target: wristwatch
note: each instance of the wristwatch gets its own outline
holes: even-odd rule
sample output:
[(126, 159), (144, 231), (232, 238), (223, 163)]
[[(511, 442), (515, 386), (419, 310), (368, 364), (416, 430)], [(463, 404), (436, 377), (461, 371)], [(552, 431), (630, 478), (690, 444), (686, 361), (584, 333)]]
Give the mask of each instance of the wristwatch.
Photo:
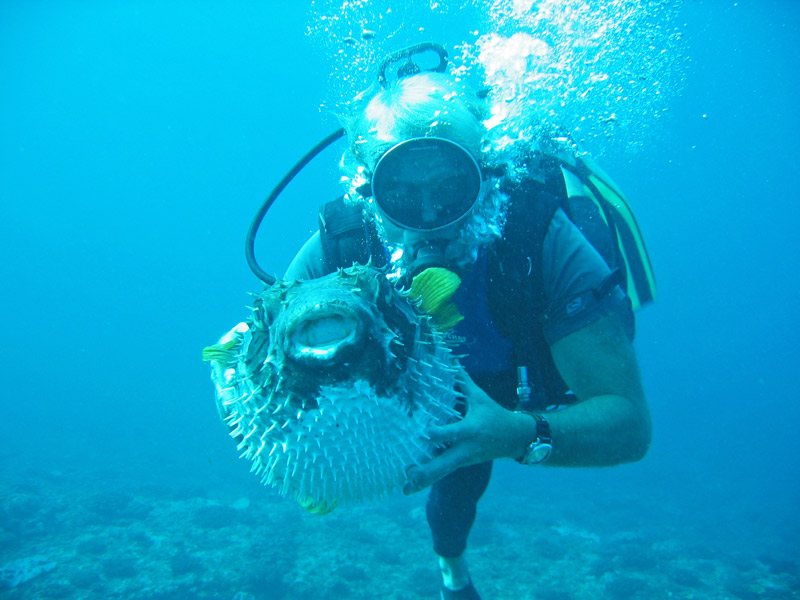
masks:
[(548, 422), (542, 415), (523, 411), (520, 411), (533, 417), (536, 422), (536, 438), (526, 449), (524, 453), (521, 457), (516, 459), (520, 464), (527, 465), (532, 465), (541, 464), (549, 458), (552, 452), (551, 428)]

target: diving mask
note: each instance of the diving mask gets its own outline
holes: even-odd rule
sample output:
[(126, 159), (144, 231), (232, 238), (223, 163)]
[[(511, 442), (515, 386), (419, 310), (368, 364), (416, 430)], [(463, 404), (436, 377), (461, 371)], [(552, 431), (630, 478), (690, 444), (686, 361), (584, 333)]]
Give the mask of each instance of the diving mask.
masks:
[(469, 213), (479, 198), (482, 184), (482, 175), (480, 167), (475, 159), (464, 147), (448, 139), (435, 137), (411, 138), (399, 143), (384, 153), (375, 166), (371, 182), (371, 191), (376, 205), (382, 217), (398, 227), (418, 232), (433, 232), (457, 223)]

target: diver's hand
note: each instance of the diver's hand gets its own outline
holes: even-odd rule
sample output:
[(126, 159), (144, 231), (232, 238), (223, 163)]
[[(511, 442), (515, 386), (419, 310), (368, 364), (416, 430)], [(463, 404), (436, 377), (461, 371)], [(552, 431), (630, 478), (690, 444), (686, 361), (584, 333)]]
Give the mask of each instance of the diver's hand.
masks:
[(462, 369), (458, 376), (457, 388), (465, 398), (468, 411), (463, 419), (451, 424), (429, 429), (426, 433), (433, 442), (447, 446), (443, 452), (423, 465), (414, 465), (407, 470), (407, 482), (403, 490), (405, 494), (411, 494), (421, 490), (459, 468), (499, 458), (522, 456), (527, 446), (534, 440), (536, 433), (535, 421), (529, 415), (506, 410), (491, 399)]

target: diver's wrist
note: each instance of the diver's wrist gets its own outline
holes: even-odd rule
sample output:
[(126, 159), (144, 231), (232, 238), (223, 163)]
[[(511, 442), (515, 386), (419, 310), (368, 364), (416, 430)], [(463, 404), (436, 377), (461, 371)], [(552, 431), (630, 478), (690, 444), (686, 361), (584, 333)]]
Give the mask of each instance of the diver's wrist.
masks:
[(533, 426), (529, 428), (528, 442), (521, 452), (515, 458), (520, 464), (527, 465), (531, 465), (542, 464), (548, 460), (552, 452), (552, 447), (551, 430), (550, 425), (546, 418), (540, 414), (521, 411), (517, 411), (529, 417), (528, 423), (533, 422)]
[(515, 431), (513, 451), (510, 457), (518, 461), (522, 458), (530, 445), (537, 439), (536, 432), (536, 422), (531, 413), (523, 411), (513, 411), (516, 425)]

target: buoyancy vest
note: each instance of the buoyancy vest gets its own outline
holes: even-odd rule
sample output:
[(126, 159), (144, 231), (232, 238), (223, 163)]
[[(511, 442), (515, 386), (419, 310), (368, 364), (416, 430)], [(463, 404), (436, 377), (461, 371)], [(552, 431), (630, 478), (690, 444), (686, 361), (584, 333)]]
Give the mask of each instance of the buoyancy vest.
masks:
[[(570, 403), (573, 399), (555, 366), (542, 330), (547, 308), (542, 267), (542, 255), (544, 240), (554, 214), (560, 207), (605, 260), (612, 273), (597, 289), (588, 292), (598, 296), (608, 294), (618, 284), (627, 292), (635, 308), (654, 299), (656, 284), (640, 232), (630, 209), (615, 185), (598, 169), (577, 158), (537, 154), (530, 156), (531, 169), (537, 176), (503, 184), (503, 191), (509, 195), (508, 211), (503, 237), (496, 240), (487, 250), (484, 294), (499, 334), (512, 342), (511, 365), (508, 369), (471, 375), (478, 385), (500, 404), (508, 408), (517, 407), (517, 366), (527, 366), (532, 390), (531, 398), (523, 408), (535, 411)], [(319, 215), (320, 237), (329, 270), (369, 262), (378, 267), (386, 265), (385, 251), (371, 219), (365, 219), (360, 206), (349, 205), (340, 198), (322, 205)]]

